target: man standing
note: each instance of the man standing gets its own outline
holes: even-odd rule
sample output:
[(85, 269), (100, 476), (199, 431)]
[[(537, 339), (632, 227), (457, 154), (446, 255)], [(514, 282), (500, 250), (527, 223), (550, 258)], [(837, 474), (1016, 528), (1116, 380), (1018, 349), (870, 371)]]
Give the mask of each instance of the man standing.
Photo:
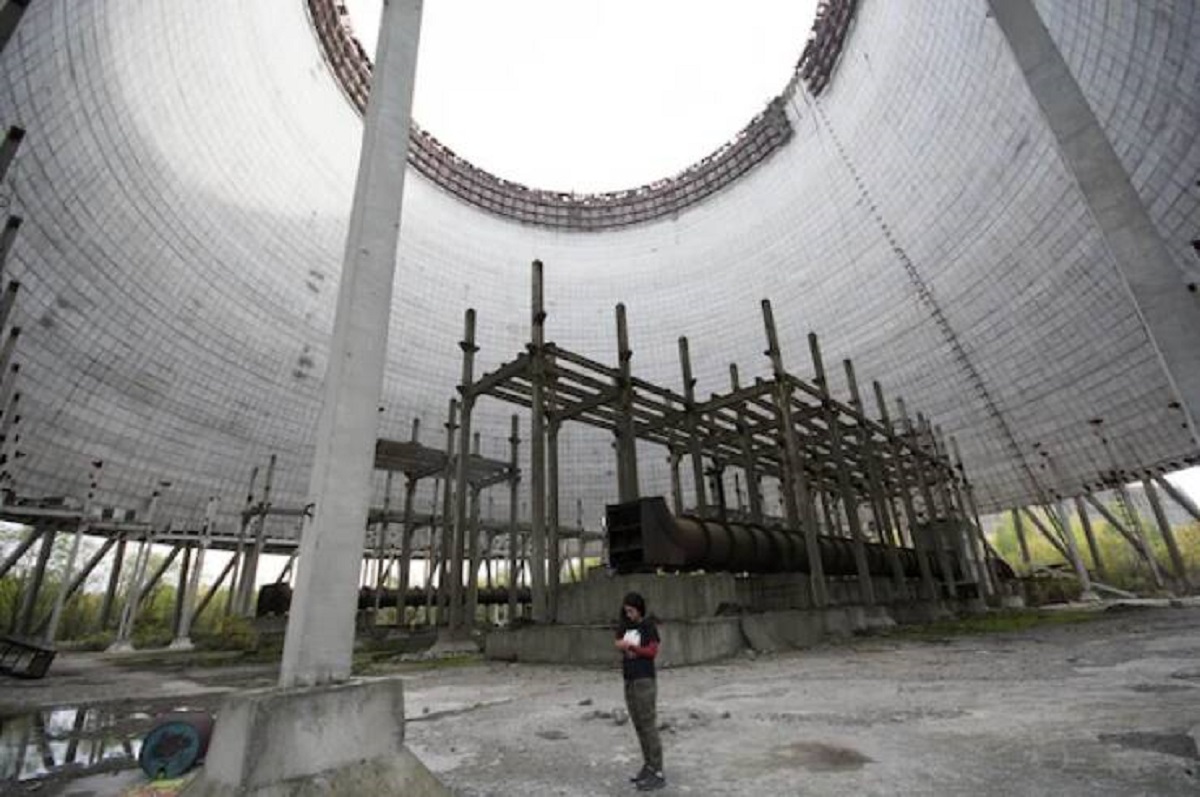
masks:
[(615, 647), (623, 653), (623, 667), (626, 705), (640, 744), (644, 761), (641, 771), (632, 779), (639, 790), (646, 791), (664, 788), (666, 782), (663, 774), (662, 751), (656, 719), (656, 677), (654, 661), (659, 648), (659, 638), (655, 624), (646, 615), (645, 599), (638, 592), (625, 595)]

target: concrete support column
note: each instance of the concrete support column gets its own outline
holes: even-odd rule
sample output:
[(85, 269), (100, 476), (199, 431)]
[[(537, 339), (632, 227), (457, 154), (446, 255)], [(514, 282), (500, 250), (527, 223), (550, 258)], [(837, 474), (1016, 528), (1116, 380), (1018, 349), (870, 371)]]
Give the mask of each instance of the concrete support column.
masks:
[(1137, 539), (1140, 547), (1145, 553), (1145, 559), (1151, 571), (1151, 575), (1157, 587), (1162, 588), (1166, 587), (1162, 573), (1163, 569), (1155, 555), (1141, 517), (1134, 506), (1130, 495), (1123, 481), (1115, 486), (1114, 490), (1118, 496), (1129, 524), (1130, 529)]
[(984, 534), (974, 495), (973, 485), (967, 477), (963, 460), (956, 440), (952, 435), (949, 439), (949, 448), (952, 453), (952, 465), (956, 475), (955, 488), (959, 501), (971, 530), (971, 546), (975, 553), (986, 597), (990, 599), (999, 593), (998, 578), (993, 568), (989, 545)]
[(844, 455), (840, 422), (832, 405), (818, 337), (815, 333), (809, 332), (808, 340), (815, 373), (815, 383), (821, 394), (823, 414), (828, 432), (828, 441), (835, 470), (838, 491), (846, 517), (851, 536), (861, 600), (868, 608), (876, 604), (873, 582), (866, 554), (866, 540), (859, 513), (859, 504)]
[[(16, 280), (10, 280), (6, 289), (0, 299), (0, 330), (6, 327), (11, 314), (14, 308), (21, 284)], [(0, 408), (4, 405), (4, 401), (0, 401)]]
[(1194, 441), (1200, 446), (1200, 345), (1200, 306), (1186, 289), (1185, 282), (1098, 120), (1031, 0), (988, 0), (988, 5), (1055, 142), (1062, 161), (1075, 182), (1113, 260), (1144, 329), (1154, 347)]
[[(0, 349), (0, 373), (7, 372), (18, 341), (22, 333), (22, 327), (13, 326), (9, 331), (9, 333)], [(8, 419), (9, 411), (7, 407), (5, 410), (6, 422)]]
[(940, 427), (932, 427), (926, 420), (926, 427), (929, 431), (940, 472), (940, 488), (952, 518), (956, 520), (958, 532), (955, 536), (955, 542), (965, 570), (969, 570), (977, 586), (979, 597), (985, 601), (993, 596), (992, 584), (987, 565), (985, 548), (986, 544), (982, 539), (982, 531), (974, 524), (965, 496), (965, 476), (961, 464), (951, 458), (947, 444)]
[(908, 599), (907, 581), (897, 548), (900, 544), (900, 536), (893, 526), (889, 504), (886, 498), (881, 474), (880, 459), (872, 431), (867, 425), (865, 408), (862, 401), (853, 364), (850, 359), (843, 359), (843, 367), (849, 392), (851, 407), (863, 416), (857, 423), (858, 441), (863, 462), (870, 505), (876, 521), (880, 541), (887, 546), (887, 555), (897, 596)]
[[(23, 14), (29, 5), (31, 0), (5, 0), (0, 8), (0, 52), (2, 52), (15, 32), (17, 26)], [(4, 172), (0, 171), (0, 179)]]
[(0, 232), (0, 275), (3, 275), (8, 257), (14, 245), (18, 233), (23, 223), (23, 219), (18, 216), (9, 216), (6, 221), (4, 228)]
[[(547, 426), (546, 448), (547, 458), (547, 535), (548, 549), (546, 611), (549, 622), (557, 622), (558, 594), (561, 576), (560, 510), (559, 499), (559, 458), (558, 437), (560, 425), (557, 421), (551, 421)], [(637, 494), (636, 450), (633, 449), (631, 437), (631, 444), (626, 452), (627, 461), (632, 461), (632, 471), (626, 471), (632, 480), (629, 486), (633, 489), (635, 499)]]
[(309, 492), (315, 510), (301, 540), (297, 586), (290, 612), (279, 685), (289, 687), (344, 681), (350, 677), (356, 605), (354, 574), (362, 557), (377, 433), (377, 408), (382, 388), (407, 158), (422, 5), (418, 0), (386, 2), (364, 125), (363, 144), (339, 290)]
[[(939, 515), (927, 474), (928, 464), (926, 459), (927, 453), (918, 438), (917, 432), (909, 416), (903, 399), (897, 397), (896, 402), (899, 422), (908, 442), (915, 474), (914, 478), (925, 510), (928, 533), (927, 540), (932, 547), (942, 574), (942, 580), (948, 597), (955, 600), (958, 594), (954, 566), (948, 551), (945, 536), (938, 531)], [(948, 523), (951, 519), (948, 512), (945, 519)]]
[(83, 534), (88, 524), (88, 517), (95, 495), (102, 462), (97, 461), (92, 463), (93, 470), (90, 477), (89, 489), (81, 511), (81, 516), (76, 527), (62, 580), (42, 642), (48, 646), (54, 646), (58, 628), (69, 594)]
[(1015, 508), (1010, 511), (1020, 552), (1021, 560), (1027, 570), (1032, 567), (1031, 557), (1020, 510)]
[[(10, 167), (14, 160), (26, 133), (24, 129), (15, 125), (8, 128), (4, 140), (0, 145), (0, 183), (4, 180)], [(6, 2), (4, 8), (0, 10), (0, 51), (1, 53), (7, 37), (4, 31), (5, 17), (13, 12), (9, 7), (23, 9), (27, 4), (28, 0), (24, 2)]]
[[(760, 488), (760, 477), (757, 466), (757, 459), (753, 450), (753, 440), (740, 402), (737, 406), (737, 422), (742, 453), (742, 465), (745, 475), (751, 522), (762, 524), (763, 520), (762, 498)], [(735, 393), (741, 389), (737, 365), (731, 363), (729, 367), (730, 373), (731, 391)]]
[(916, 552), (922, 587), (923, 596), (928, 600), (940, 600), (942, 596), (938, 591), (933, 578), (931, 553), (928, 549), (927, 541), (921, 531), (912, 495), (913, 488), (909, 481), (905, 460), (909, 458), (900, 439), (895, 435), (886, 399), (881, 384), (875, 380), (872, 385), (880, 422), (886, 430), (891, 451), (896, 491), (899, 495), (912, 544)]
[(41, 530), (36, 527), (31, 527), (27, 534), (0, 564), (0, 579), (2, 579), (16, 564), (20, 559), (37, 540), (41, 535)]
[(207, 550), (210, 544), (212, 532), (219, 503), (217, 497), (210, 497), (206, 503), (204, 519), (192, 566), (185, 585), (181, 611), (174, 638), (170, 645), (171, 649), (191, 650), (193, 646), (190, 635), (195, 616), (199, 612), (194, 608), (199, 592)]
[[(386, 544), (389, 533), (392, 487), (394, 477), (393, 471), (389, 470), (385, 472), (385, 483), (383, 499), (383, 519), (376, 524), (376, 576), (373, 593), (373, 622), (377, 623), (381, 606), (382, 593), (385, 587), (386, 571), (384, 564), (387, 557)], [(403, 599), (403, 593), (401, 590), (397, 604), (397, 614), (402, 622), (405, 606)]]
[(468, 498), (474, 489), (469, 482), (470, 447), (472, 439), (471, 429), (474, 401), (472, 390), (473, 380), (474, 358), (478, 348), (475, 344), (476, 315), (474, 309), (467, 309), (464, 320), (464, 336), (459, 346), (463, 353), (461, 377), (459, 390), (462, 400), (460, 427), (458, 437), (458, 450), (450, 586), (449, 626), (456, 631), (462, 627), (463, 595), (463, 554), (469, 520), (468, 513)]
[(1143, 485), (1161, 534), (1164, 539), (1172, 564), (1173, 574), (1178, 589), (1185, 594), (1191, 591), (1191, 584), (1181, 552), (1157, 491), (1152, 478), (1148, 477), (1143, 480)]
[(36, 610), (37, 598), (43, 584), (50, 557), (57, 534), (57, 529), (50, 527), (42, 533), (42, 541), (32, 575), (31, 579), (22, 596), (22, 600), (17, 617), (16, 636), (27, 636), (32, 632), (34, 615)]
[(241, 583), (240, 570), (245, 554), (247, 531), (253, 519), (252, 512), (256, 509), (255, 490), (259, 469), (256, 464), (251, 470), (245, 506), (238, 528), (238, 537), (230, 565), (231, 569), (230, 588), (225, 607), (226, 616), (232, 615), (238, 604)]
[(672, 501), (673, 511), (675, 515), (681, 515), (684, 510), (684, 504), (680, 472), (680, 465), (682, 458), (682, 454), (677, 450), (673, 448), (669, 450), (668, 459), (670, 474)]
[(693, 476), (693, 485), (696, 504), (695, 511), (698, 516), (705, 517), (709, 508), (704, 477), (704, 467), (702, 449), (697, 430), (697, 419), (695, 409), (695, 389), (696, 381), (692, 372), (688, 339), (681, 336), (678, 340), (679, 355), (682, 373), (686, 418), (687, 443)]
[[(468, 629), (475, 626), (478, 603), (478, 584), (482, 555), (480, 542), (480, 524), (481, 490), (473, 487), (470, 494), (469, 509), (468, 538), (467, 543), (468, 551), (467, 558), (468, 562), (463, 626)], [(478, 433), (475, 441), (478, 443)]]
[[(640, 495), (637, 461), (636, 439), (633, 414), (633, 391), (631, 369), (632, 352), (629, 346), (625, 304), (618, 304), (615, 309), (617, 333), (618, 375), (616, 382), (617, 399), (616, 444), (619, 502), (635, 501)], [(550, 551), (557, 551), (557, 544), (550, 544)]]
[(185, 543), (181, 545), (182, 555), (178, 577), (172, 621), (173, 642), (178, 636), (183, 624), (183, 617), (187, 610), (187, 603), (186, 599), (188, 586), (189, 586), (193, 555), (193, 547), (191, 543)]
[(455, 433), (457, 429), (458, 399), (451, 399), (449, 404), (445, 443), (446, 463), (443, 473), (441, 521), (439, 525), (440, 533), (440, 560), (438, 568), (438, 601), (437, 624), (443, 626), (448, 625), (451, 600), (450, 565), (453, 554), (454, 494), (454, 478), (457, 458), (454, 454)]
[(532, 616), (535, 621), (544, 622), (547, 618), (546, 587), (546, 550), (547, 546), (545, 512), (545, 415), (544, 398), (545, 376), (544, 328), (546, 316), (543, 299), (543, 266), (540, 260), (535, 260), (533, 264), (531, 374), (531, 430), (530, 481), (531, 555), (529, 563), (532, 598)]
[[(397, 587), (398, 595), (402, 598), (407, 595), (410, 583), (413, 549), (413, 538), (416, 526), (415, 513), (415, 502), (418, 480), (412, 476), (408, 476), (405, 485), (404, 510), (404, 519), (397, 577)], [(407, 604), (399, 604), (400, 608), (398, 615), (399, 621), (403, 624), (405, 612), (403, 607)]]
[(127, 543), (127, 534), (122, 532), (117, 541), (108, 581), (102, 602), (100, 613), (98, 630), (103, 631), (110, 627), (112, 616), (112, 611), (115, 604)]
[(1132, 530), (1127, 528), (1110, 510), (1097, 500), (1092, 494), (1088, 493), (1083, 498), (1116, 530), (1120, 533), (1146, 564), (1155, 585), (1158, 589), (1163, 589), (1165, 585), (1156, 559), (1146, 540), (1139, 524), (1135, 524)]
[(260, 507), (261, 513), (255, 518), (255, 531), (253, 544), (246, 549), (241, 574), (241, 582), (239, 592), (238, 611), (241, 616), (250, 617), (254, 615), (255, 591), (260, 560), (265, 544), (265, 527), (271, 504), (271, 496), (277, 459), (276, 454), (271, 454), (268, 464)]
[(150, 498), (147, 512), (146, 531), (141, 541), (135, 559), (132, 579), (124, 603), (115, 640), (108, 648), (109, 653), (132, 650), (131, 640), (138, 611), (142, 590), (142, 586), (151, 555), (155, 535), (154, 530), (155, 517), (160, 493), (155, 489)]
[(785, 497), (789, 526), (802, 529), (810, 571), (809, 583), (814, 608), (822, 608), (828, 604), (828, 593), (818, 537), (818, 527), (815, 510), (805, 471), (793, 416), (791, 379), (784, 366), (770, 300), (763, 299), (761, 304), (768, 343), (767, 354), (771, 362), (774, 376), (776, 409), (783, 449), (787, 486)]
[(1107, 572), (1100, 553), (1088, 513), (1083, 501), (1079, 496), (1075, 496), (1073, 500), (1074, 505), (1081, 522), (1082, 527), (1097, 576), (1103, 581), (1108, 581)]
[[(1072, 560), (1069, 550), (1059, 536), (1056, 536), (1052, 528), (1048, 528), (1029, 507), (1025, 507), (1025, 515), (1033, 524), (1042, 535), (1056, 550), (1062, 557), (1064, 562), (1070, 564)], [(1043, 506), (1043, 510), (1049, 515), (1050, 511)], [(1057, 519), (1053, 519), (1052, 525), (1057, 523)]]
[(519, 486), (520, 480), (518, 467), (520, 438), (519, 433), (519, 416), (515, 414), (511, 416), (510, 450), (509, 501), (508, 568), (507, 578), (509, 590), (507, 604), (507, 615), (509, 624), (517, 617), (518, 611), (517, 591), (518, 537), (519, 507)]
[[(117, 541), (113, 538), (108, 538), (102, 543), (100, 548), (96, 551), (72, 577), (67, 584), (65, 600), (69, 601), (82, 587), (99, 562), (104, 558)], [(38, 628), (40, 632), (44, 633), (50, 622), (50, 616), (46, 616)]]
[(1195, 520), (1200, 521), (1200, 509), (1194, 501), (1176, 487), (1162, 475), (1157, 475), (1153, 477), (1156, 484), (1164, 490), (1171, 498), (1191, 515)]
[(1090, 577), (1079, 551), (1077, 543), (1071, 530), (1069, 515), (1066, 505), (1065, 500), (1060, 498), (1055, 505), (1062, 526), (1064, 539), (1071, 562), (1081, 587), (1081, 594), (1080, 599), (1086, 601), (1095, 601), (1099, 599), (1092, 589)]

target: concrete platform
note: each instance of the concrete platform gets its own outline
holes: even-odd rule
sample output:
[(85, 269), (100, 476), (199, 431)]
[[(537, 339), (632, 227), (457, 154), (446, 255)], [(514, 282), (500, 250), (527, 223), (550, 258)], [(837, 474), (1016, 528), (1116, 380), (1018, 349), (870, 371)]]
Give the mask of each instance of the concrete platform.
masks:
[[(560, 625), (530, 626), (490, 633), (486, 638), (485, 655), (490, 659), (514, 662), (550, 663), (591, 666), (612, 666), (619, 658), (613, 644), (614, 638), (613, 625)], [(663, 648), (657, 664), (665, 668), (715, 661), (733, 655), (746, 647), (737, 615), (688, 621), (664, 621), (658, 626)]]
[(404, 707), (402, 682), (397, 678), (359, 681), (312, 688), (255, 690), (230, 696), (221, 706), (207, 759), (200, 776), (180, 793), (192, 797), (283, 797), (287, 795), (340, 795), (401, 794), (411, 797), (449, 797), (450, 793), (404, 745)]

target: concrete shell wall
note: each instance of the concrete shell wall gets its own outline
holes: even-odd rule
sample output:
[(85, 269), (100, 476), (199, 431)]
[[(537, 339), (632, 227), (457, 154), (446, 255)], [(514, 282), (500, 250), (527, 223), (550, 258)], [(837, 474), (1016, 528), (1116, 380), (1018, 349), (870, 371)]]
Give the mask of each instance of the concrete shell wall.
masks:
[[(1194, 449), (1116, 271), (982, 2), (863, 0), (834, 79), (815, 107), (801, 94), (789, 103), (794, 139), (751, 174), (678, 217), (614, 231), (581, 234), (522, 225), (469, 208), (414, 174), (409, 178), (380, 434), (406, 438), (411, 417), (421, 417), (425, 442), (441, 445), (446, 404), (457, 380), (462, 311), (478, 308), (482, 369), (512, 357), (527, 339), (529, 260), (546, 261), (549, 339), (609, 362), (615, 359), (614, 303), (628, 304), (635, 374), (678, 386), (676, 336), (689, 335), (701, 394), (727, 388), (727, 363), (738, 362), (745, 380), (766, 371), (759, 299), (773, 299), (789, 365), (809, 373), (805, 333), (817, 330), (840, 392), (840, 357), (853, 356), (861, 380), (876, 379), (958, 438), (985, 509), (1031, 498), (1030, 472), (1046, 486), (1056, 483), (1033, 450), (1036, 443), (1055, 455), (1070, 490), (1111, 464), (1086, 423), (1101, 417), (1122, 466), (1179, 459)], [(20, 493), (83, 495), (89, 459), (105, 459), (101, 502), (134, 507), (158, 478), (171, 480), (166, 511), (180, 518), (199, 516), (206, 495), (220, 494), (228, 511), (242, 500), (250, 467), (278, 452), (277, 502), (300, 503), (304, 494), (362, 124), (323, 61), (302, 2), (44, 0), (32, 5), (0, 60), (0, 123), (25, 125), (29, 133), (3, 194), (26, 220), (8, 270), (24, 284), (19, 304), (22, 416), (16, 482)], [(1200, 9), (1190, 2), (1044, 2), (1039, 6), (1182, 270), (1200, 279), (1189, 241), (1200, 231), (1200, 49)], [(606, 435), (571, 428), (562, 440), (564, 519), (573, 520), (578, 496), (590, 521), (615, 494), (613, 459)], [(485, 454), (506, 458), (509, 407), (486, 401), (480, 409)], [(666, 492), (665, 454), (648, 447), (642, 465), (643, 492)], [(493, 510), (507, 512), (499, 490)]]

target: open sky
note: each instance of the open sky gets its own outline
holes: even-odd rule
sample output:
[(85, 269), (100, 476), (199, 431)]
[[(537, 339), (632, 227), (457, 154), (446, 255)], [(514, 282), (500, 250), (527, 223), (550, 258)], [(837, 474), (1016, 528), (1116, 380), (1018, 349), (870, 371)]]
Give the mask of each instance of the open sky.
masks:
[[(677, 173), (733, 137), (788, 81), (814, 20), (816, 0), (563, 0), (433, 0), (425, 2), (414, 111), (417, 122), (462, 156), (497, 175), (542, 189), (595, 191), (629, 188)], [(361, 42), (373, 54), (383, 0), (344, 0)]]

